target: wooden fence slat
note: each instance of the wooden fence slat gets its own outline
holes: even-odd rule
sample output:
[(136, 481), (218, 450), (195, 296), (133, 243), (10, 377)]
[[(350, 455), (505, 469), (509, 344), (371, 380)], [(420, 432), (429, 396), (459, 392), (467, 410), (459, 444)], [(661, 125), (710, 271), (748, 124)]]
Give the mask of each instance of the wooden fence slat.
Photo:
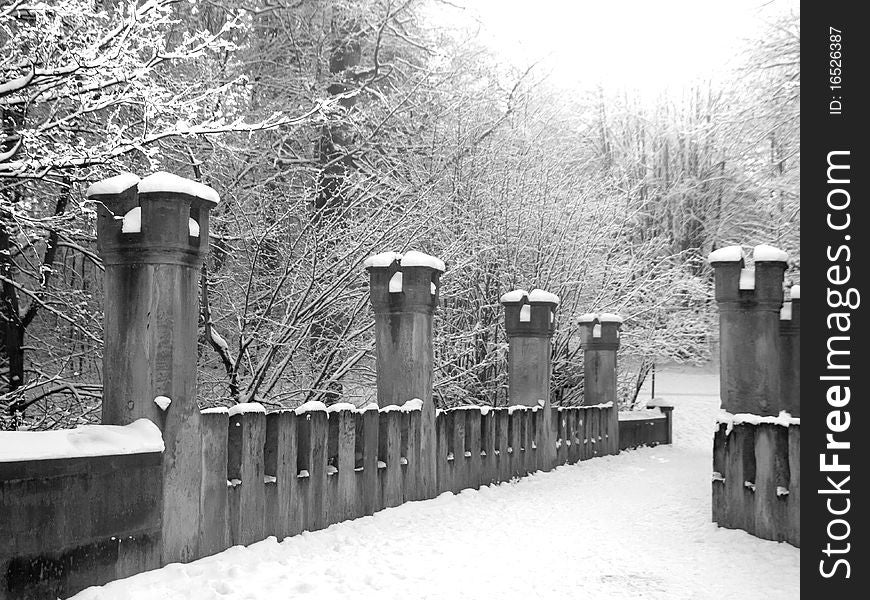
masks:
[(578, 440), (577, 441), (580, 447), (580, 460), (587, 460), (589, 457), (589, 409), (581, 406), (577, 408), (578, 429), (577, 436)]
[(800, 495), (801, 491), (800, 474), (800, 425), (789, 425), (788, 430), (788, 450), (789, 482), (787, 500), (787, 520), (788, 524), (786, 541), (800, 548)]
[(453, 430), (453, 473), (452, 492), (458, 493), (467, 486), (466, 479), (466, 468), (467, 462), (465, 457), (466, 443), (465, 419), (462, 411), (451, 410)]
[(401, 433), (400, 424), (400, 411), (389, 410), (391, 411), (381, 411), (379, 417), (379, 441), (378, 454), (379, 458), (386, 466), (382, 469), (379, 477), (380, 489), (380, 508), (384, 508), (398, 506), (402, 500), (402, 490), (400, 456)]
[(230, 416), (228, 436), (228, 477), (242, 482), (232, 488), (233, 492), (230, 496), (232, 544), (249, 545), (265, 538), (264, 528), (265, 506), (264, 468), (265, 414), (261, 412), (245, 412)]
[(467, 452), (471, 455), (466, 459), (467, 473), (466, 487), (475, 489), (479, 489), (481, 481), (482, 468), (481, 451), (481, 415), (479, 409), (464, 410), (466, 418), (466, 428)]
[(727, 425), (723, 424), (719, 424), (717, 429), (714, 434), (713, 453), (713, 469), (711, 486), (712, 488), (712, 519), (714, 523), (723, 524), (727, 521), (727, 496), (725, 486), (727, 436), (726, 435)]
[(277, 505), (276, 520), (276, 526), (277, 537), (279, 541), (288, 536), (296, 535), (302, 531), (302, 514), (304, 506), (298, 492), (298, 463), (297, 418), (292, 409), (273, 413), (277, 429), (276, 484), (276, 501)]
[(379, 433), (379, 411), (370, 409), (365, 411), (362, 416), (364, 441), (363, 445), (362, 498), (363, 496), (362, 507), (365, 515), (371, 515), (378, 509), (379, 483), (379, 478), (377, 465), (378, 461)]
[(495, 453), (496, 442), (495, 439), (495, 428), (496, 414), (491, 407), (481, 413), (481, 443), (483, 455), (482, 480), (482, 485), (490, 485), (497, 480), (497, 457)]
[(404, 480), (405, 500), (410, 501), (424, 499), (425, 495), (422, 484), (424, 464), (422, 460), (422, 410), (413, 410), (405, 414), (405, 422), (402, 427), (407, 429), (407, 446), (404, 451), (407, 464), (404, 468), (405, 474)]
[(530, 459), (528, 463), (528, 469), (531, 474), (543, 469), (539, 462), (541, 454), (538, 450), (539, 446), (538, 442), (539, 424), (538, 424), (542, 414), (542, 410), (539, 406), (529, 411), (528, 431), (527, 433), (529, 441), (527, 447), (530, 448)]
[(211, 412), (201, 414), (202, 448), (202, 479), (200, 497), (201, 517), (199, 535), (198, 553), (201, 558), (220, 552), (229, 547), (227, 512), (227, 472), (228, 432), (229, 420), (227, 412)]
[(277, 482), (278, 440), (278, 413), (274, 412), (265, 415), (264, 458), (264, 474), (265, 478), (264, 487), (265, 510), (264, 521), (264, 536), (274, 535), (278, 536), (277, 528), (278, 514)]
[(750, 425), (742, 424), (733, 425), (732, 430), (728, 438), (726, 453), (726, 463), (725, 484), (727, 497), (726, 501), (727, 511), (725, 527), (742, 529), (750, 532), (754, 531), (754, 493), (746, 483), (754, 484), (755, 474), (754, 430)]
[(309, 530), (314, 531), (327, 527), (327, 504), (326, 487), (327, 483), (328, 415), (323, 409), (307, 412), (305, 417), (308, 422), (308, 431), (310, 435), (308, 470), (309, 472), (306, 508), (307, 512), (307, 525)]
[(449, 419), (447, 411), (441, 411), (436, 414), (436, 419), (435, 423), (436, 429), (436, 471), (437, 493), (440, 494), (451, 489), (449, 478), (449, 469), (453, 467), (448, 464), (447, 457), (450, 445), (450, 435), (448, 432), (448, 421)]
[(516, 477), (521, 477), (523, 468), (522, 457), (522, 443), (523, 413), (522, 408), (514, 411), (510, 414), (509, 425), (510, 429), (511, 465), (511, 478)]
[(598, 408), (592, 408), (590, 411), (590, 439), (592, 456), (596, 457), (601, 455), (599, 439), (601, 418), (600, 417), (601, 410)]
[(564, 465), (568, 460), (568, 419), (564, 408), (560, 407), (557, 409), (552, 409), (558, 413), (559, 417), (558, 425), (559, 425), (558, 433), (559, 445), (559, 449), (556, 455), (557, 464)]
[(337, 422), (337, 449), (336, 465), (338, 472), (331, 477), (335, 480), (335, 495), (332, 501), (333, 512), (330, 516), (330, 523), (338, 522), (353, 518), (355, 510), (356, 479), (354, 470), (355, 464), (355, 438), (356, 434), (354, 414), (350, 409), (329, 413), (329, 420)]
[(569, 452), (569, 461), (572, 465), (580, 460), (579, 427), (579, 410), (575, 407), (571, 407), (569, 410), (570, 436), (571, 445)]
[(527, 475), (536, 472), (537, 468), (535, 452), (533, 445), (535, 441), (535, 431), (536, 421), (535, 416), (540, 409), (539, 407), (530, 407), (525, 411), (524, 420), (523, 436), (524, 458), (524, 470)]
[(775, 540), (777, 535), (778, 516), (777, 512), (781, 503), (776, 495), (776, 477), (775, 464), (777, 451), (776, 434), (777, 425), (763, 423), (755, 426), (755, 460), (756, 464), (754, 517), (755, 521), (755, 535), (764, 539)]
[(781, 494), (781, 490), (788, 490), (790, 482), (789, 453), (789, 438), (788, 427), (776, 426), (774, 430), (774, 450), (773, 467), (774, 475), (773, 479), (772, 500), (776, 508), (774, 514), (775, 541), (787, 541), (789, 528), (788, 501), (787, 495)]
[(509, 439), (509, 418), (508, 409), (504, 408), (498, 408), (495, 412), (496, 434), (495, 438), (497, 445), (497, 482), (502, 482), (509, 481), (511, 477), (510, 462), (510, 456), (508, 449), (510, 444)]

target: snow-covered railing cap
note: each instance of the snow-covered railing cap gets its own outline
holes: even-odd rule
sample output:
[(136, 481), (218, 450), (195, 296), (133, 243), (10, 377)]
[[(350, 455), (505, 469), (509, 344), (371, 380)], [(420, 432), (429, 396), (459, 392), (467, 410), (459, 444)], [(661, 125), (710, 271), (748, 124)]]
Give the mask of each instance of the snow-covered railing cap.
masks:
[(255, 402), (250, 402), (246, 403), (240, 403), (233, 406), (229, 409), (228, 413), (230, 417), (240, 414), (255, 413), (266, 413), (265, 408), (262, 404)]
[(317, 401), (312, 400), (305, 403), (296, 408), (294, 412), (297, 416), (300, 415), (311, 412), (327, 412), (327, 407), (323, 402)]
[(772, 246), (764, 244), (756, 245), (753, 251), (753, 260), (756, 262), (787, 262), (788, 258), (788, 254), (784, 251)]
[(560, 299), (557, 295), (541, 289), (534, 289), (528, 296), (529, 302), (534, 302), (547, 303), (555, 305), (559, 305)]
[(72, 429), (45, 431), (0, 431), (0, 463), (39, 460), (162, 452), (164, 448), (162, 434), (158, 426), (148, 419), (142, 418), (126, 425), (85, 425)]
[(716, 250), (710, 253), (707, 260), (710, 264), (722, 262), (740, 262), (744, 260), (742, 247), (738, 245), (733, 245)]
[(522, 289), (517, 289), (505, 293), (500, 297), (499, 301), (501, 304), (516, 303), (523, 303), (527, 300), (529, 295), (527, 291)]
[(135, 186), (140, 182), (140, 178), (133, 173), (125, 172), (113, 177), (108, 178), (94, 183), (89, 186), (86, 192), (86, 197), (121, 194), (123, 192)]
[(177, 193), (192, 196), (216, 206), (220, 199), (219, 194), (212, 188), (204, 184), (166, 172), (160, 171), (146, 177), (139, 182), (138, 189), (140, 194), (155, 193)]

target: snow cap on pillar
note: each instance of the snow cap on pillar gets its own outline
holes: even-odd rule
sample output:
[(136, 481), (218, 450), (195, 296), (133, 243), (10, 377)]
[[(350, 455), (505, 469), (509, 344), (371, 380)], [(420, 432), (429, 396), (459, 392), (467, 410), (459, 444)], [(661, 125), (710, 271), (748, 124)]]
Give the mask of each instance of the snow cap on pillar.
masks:
[(583, 348), (589, 350), (617, 350), (621, 341), (619, 337), (623, 319), (619, 314), (604, 312), (597, 313), (585, 313), (578, 318), (578, 323), (580, 327), (580, 341)]
[(370, 274), (370, 296), (375, 313), (390, 312), (420, 312), (433, 313), (438, 303), (440, 288), (440, 276), (446, 269), (444, 262), (437, 258), (418, 251), (410, 251), (405, 254), (389, 251), (370, 256), (363, 262), (363, 266)]
[(500, 302), (505, 308), (505, 327), (508, 336), (552, 336), (555, 328), (555, 311), (560, 301), (558, 296), (554, 294), (541, 289), (534, 289), (530, 294), (521, 288), (503, 294), (500, 298)]
[[(134, 262), (163, 262), (160, 252), (166, 251), (183, 254), (182, 262), (198, 263), (207, 252), (209, 211), (219, 203), (219, 194), (209, 186), (165, 172), (157, 172), (142, 179), (129, 172), (91, 184), (86, 193), (87, 197), (98, 202), (98, 246), (105, 259), (111, 261)], [(155, 250), (157, 254), (146, 254), (150, 250)], [(140, 260), (135, 255), (145, 253)]]

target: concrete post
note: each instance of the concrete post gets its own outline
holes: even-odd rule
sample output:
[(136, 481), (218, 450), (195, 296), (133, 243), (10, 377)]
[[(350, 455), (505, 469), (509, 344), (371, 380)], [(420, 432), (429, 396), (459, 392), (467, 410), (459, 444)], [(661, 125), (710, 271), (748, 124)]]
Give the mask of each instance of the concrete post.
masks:
[[(198, 300), (200, 269), (208, 248), (208, 211), (218, 203), (218, 196), (210, 187), (166, 173), (156, 173), (140, 181), (131, 174), (100, 182), (90, 187), (87, 195), (98, 204), (98, 249), (104, 263), (104, 383), (102, 417), (103, 424), (126, 424), (144, 416), (162, 428), (165, 447), (163, 458), (164, 484), (163, 498), (162, 563), (194, 560), (197, 556), (201, 468), (201, 435), (196, 395)], [(160, 405), (154, 400), (162, 396)]]
[(787, 253), (769, 246), (757, 246), (754, 253), (755, 270), (745, 269), (741, 249), (738, 245), (714, 251), (708, 259), (715, 272), (715, 296), (720, 312), (720, 395), (722, 408), (730, 413), (749, 413), (765, 416), (778, 414), (781, 409), (779, 312), (783, 302), (782, 282), (786, 266)]
[(505, 310), (505, 328), (509, 343), (508, 362), (509, 392), (509, 405), (538, 406), (538, 400), (548, 400), (552, 368), (551, 361), (552, 348), (551, 340), (555, 327), (555, 312), (560, 300), (556, 295), (537, 289), (528, 294), (523, 290), (516, 290), (505, 294), (499, 299)]
[(579, 317), (581, 347), (584, 351), (584, 405), (594, 405), (612, 402), (615, 408), (617, 404), (617, 353), (620, 343), (619, 333), (621, 328), (622, 320), (618, 315), (606, 313), (589, 313)]
[(779, 329), (780, 339), (780, 364), (781, 408), (795, 417), (800, 417), (800, 285), (793, 285), (790, 291), (790, 301), (785, 303), (780, 313)]
[(581, 316), (578, 321), (580, 326), (580, 342), (584, 352), (584, 405), (590, 406), (601, 404), (612, 403), (612, 408), (609, 412), (607, 426), (613, 437), (608, 447), (615, 453), (619, 452), (618, 430), (617, 353), (620, 343), (620, 333), (622, 318), (618, 315), (610, 313), (589, 313)]
[(444, 263), (438, 259), (412, 250), (404, 255), (388, 252), (369, 257), (364, 263), (370, 277), (370, 296), (375, 315), (377, 402), (379, 406), (401, 405), (414, 398), (422, 399), (421, 432), (421, 459), (424, 463), (421, 475), (421, 487), (426, 498), (436, 495), (436, 471), (435, 409), (433, 395), (433, 316), (439, 300), (440, 276), (445, 269)]

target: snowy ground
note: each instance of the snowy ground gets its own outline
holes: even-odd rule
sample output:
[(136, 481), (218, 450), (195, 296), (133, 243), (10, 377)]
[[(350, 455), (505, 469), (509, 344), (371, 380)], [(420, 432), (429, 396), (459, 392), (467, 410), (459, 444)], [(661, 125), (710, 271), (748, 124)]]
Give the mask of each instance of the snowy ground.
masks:
[(247, 548), (237, 547), (187, 565), (174, 565), (80, 592), (75, 599), (250, 599), (299, 598), (326, 599), (589, 598), (791, 600), (799, 597), (799, 550), (791, 546), (757, 539), (743, 532), (719, 529), (710, 522), (710, 485), (713, 420), (718, 406), (718, 379), (710, 370), (673, 370), (657, 373), (656, 395), (675, 402), (674, 446), (643, 449), (589, 461), (524, 478), (519, 482), (413, 503), (278, 542), (273, 537)]

